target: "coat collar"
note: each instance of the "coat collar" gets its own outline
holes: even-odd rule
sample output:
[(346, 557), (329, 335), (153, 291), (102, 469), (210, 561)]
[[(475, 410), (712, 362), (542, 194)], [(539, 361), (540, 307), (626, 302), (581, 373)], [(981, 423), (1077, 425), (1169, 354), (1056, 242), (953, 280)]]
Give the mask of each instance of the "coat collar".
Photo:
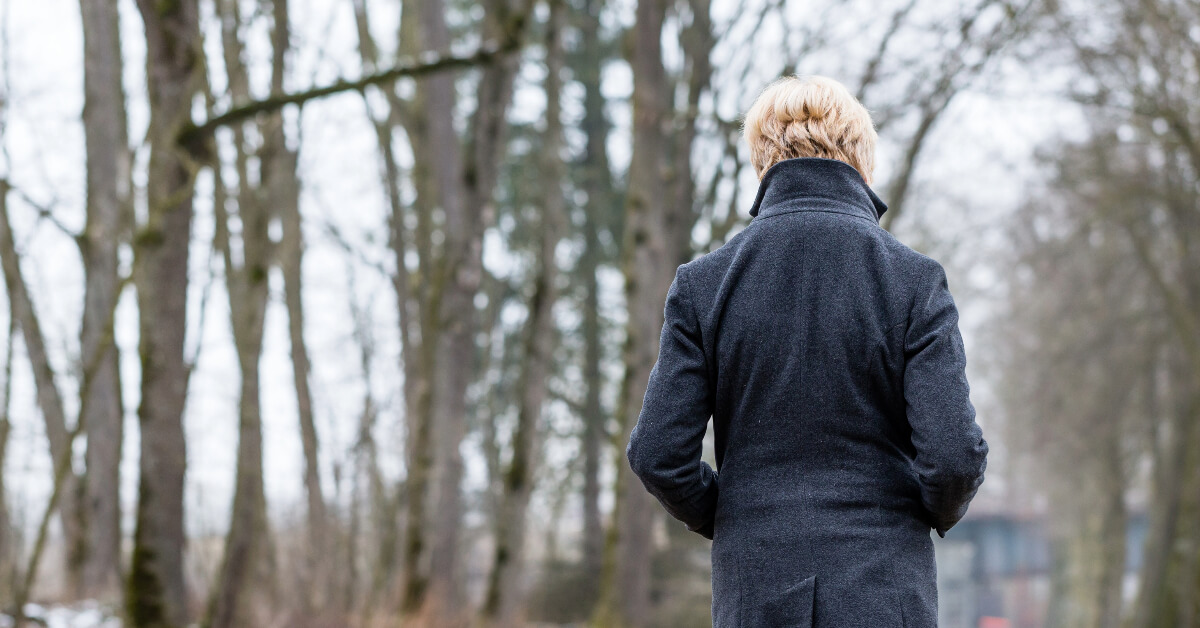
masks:
[(764, 217), (794, 211), (812, 210), (833, 211), (862, 217), (877, 223), (888, 207), (866, 183), (854, 167), (840, 160), (812, 157), (784, 159), (771, 166), (762, 177), (754, 204), (750, 210), (751, 217)]

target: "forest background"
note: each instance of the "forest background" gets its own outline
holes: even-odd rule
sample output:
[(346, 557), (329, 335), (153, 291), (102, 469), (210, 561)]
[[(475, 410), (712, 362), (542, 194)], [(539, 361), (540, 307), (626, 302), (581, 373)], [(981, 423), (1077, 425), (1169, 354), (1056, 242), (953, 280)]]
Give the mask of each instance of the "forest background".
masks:
[[(1042, 521), (1052, 559), (1039, 626), (1200, 626), (1200, 281), (1200, 4), (1191, 0), (419, 0), (3, 0), (0, 4), (0, 255), (5, 281), (0, 354), (0, 621), (24, 622), (29, 603), (72, 605), (88, 599), (102, 615), (131, 626), (484, 625), (700, 626), (710, 622), (707, 542), (667, 516), (630, 473), (622, 457), (656, 354), (666, 288), (679, 264), (718, 247), (745, 225), (758, 183), (740, 138), (740, 116), (764, 84), (786, 73), (819, 73), (843, 81), (872, 112), (881, 136), (876, 188), (889, 206), (882, 227), (945, 264), (963, 319), (974, 400), (993, 453), (973, 515)], [(1146, 522), (1137, 544), (1126, 543), (1133, 521)]]

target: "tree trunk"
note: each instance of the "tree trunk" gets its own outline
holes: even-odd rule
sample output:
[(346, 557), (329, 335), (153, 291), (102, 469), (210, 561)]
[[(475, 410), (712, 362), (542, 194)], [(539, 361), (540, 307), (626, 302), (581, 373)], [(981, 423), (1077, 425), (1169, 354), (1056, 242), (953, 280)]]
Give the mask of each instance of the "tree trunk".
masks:
[[(12, 592), (17, 589), (16, 562), (19, 554), (17, 546), (18, 538), (10, 516), (7, 503), (5, 467), (9, 437), (11, 433), (10, 410), (12, 370), (14, 350), (17, 328), (15, 322), (11, 318), (6, 339), (3, 373), (2, 397), (0, 397), (0, 591)], [(8, 608), (16, 601), (11, 598), (11, 593), (5, 593), (0, 598), (0, 608)], [(0, 195), (0, 204), (5, 203), (5, 199)]]
[(1120, 433), (1114, 428), (1114, 434), (1106, 439), (1107, 463), (1101, 467), (1100, 472), (1103, 492), (1100, 507), (1100, 528), (1098, 536), (1098, 550), (1099, 572), (1094, 593), (1095, 604), (1098, 610), (1098, 628), (1120, 628), (1123, 609), (1122, 588), (1125, 566), (1128, 519), (1125, 501), (1126, 481), (1121, 462)]
[[(1183, 517), (1190, 524), (1181, 528), (1177, 545), (1179, 549), (1175, 557), (1174, 597), (1175, 607), (1170, 610), (1169, 620), (1161, 622), (1161, 625), (1178, 626), (1197, 626), (1200, 618), (1200, 599), (1197, 595), (1200, 591), (1200, 533), (1194, 523), (1200, 520), (1200, 454), (1194, 447), (1189, 450), (1189, 458), (1184, 480), (1186, 505)], [(1193, 420), (1200, 419), (1197, 415)]]
[[(1158, 624), (1157, 619), (1162, 617), (1169, 602), (1167, 583), (1172, 551), (1175, 546), (1180, 525), (1187, 457), (1189, 445), (1194, 439), (1197, 412), (1200, 407), (1200, 395), (1178, 389), (1186, 385), (1182, 377), (1172, 377), (1169, 395), (1175, 397), (1165, 451), (1157, 457), (1149, 529), (1146, 539), (1142, 566), (1139, 576), (1139, 590), (1129, 628), (1149, 628)], [(1187, 401), (1179, 397), (1191, 397)]]
[(581, 259), (581, 269), (586, 292), (583, 307), (584, 366), (583, 371), (587, 389), (583, 409), (584, 432), (583, 437), (584, 473), (583, 503), (584, 535), (583, 568), (589, 579), (589, 595), (594, 596), (602, 564), (604, 541), (600, 505), (600, 469), (603, 446), (607, 441), (605, 423), (607, 418), (601, 405), (601, 393), (604, 381), (601, 369), (602, 356), (601, 325), (599, 307), (599, 282), (597, 276), (600, 241), (590, 217), (585, 240), (587, 247)]
[(123, 436), (123, 411), (113, 317), (120, 291), (118, 272), (118, 246), (126, 240), (131, 156), (128, 147), (117, 0), (81, 0), (84, 37), (85, 73), (84, 79), (85, 101), (83, 115), (87, 157), (87, 222), (80, 243), (84, 259), (85, 291), (81, 341), (82, 374), (80, 416), (87, 438), (86, 471), (83, 494), (86, 531), (79, 596), (114, 601), (120, 597), (120, 508), (119, 473)]
[(696, 185), (692, 175), (692, 151), (697, 132), (696, 123), (699, 116), (701, 96), (709, 89), (712, 73), (710, 54), (715, 42), (710, 15), (711, 0), (688, 0), (693, 20), (680, 36), (685, 61), (687, 100), (676, 127), (678, 131), (672, 134), (673, 167), (669, 169), (671, 183), (674, 189), (674, 200), (663, 209), (665, 226), (671, 238), (668, 242), (668, 256), (675, 254), (674, 260), (668, 259), (673, 276), (674, 266), (689, 261), (692, 256), (691, 236), (698, 215), (695, 210)]
[(606, 256), (600, 240), (600, 231), (614, 222), (612, 214), (617, 203), (606, 148), (610, 125), (605, 114), (606, 103), (601, 88), (601, 65), (604, 59), (599, 34), (599, 14), (603, 7), (603, 0), (586, 0), (581, 22), (582, 53), (579, 67), (573, 68), (577, 78), (585, 87), (583, 127), (587, 140), (580, 178), (588, 200), (588, 210), (584, 227), (585, 249), (581, 257), (579, 271), (586, 291), (583, 307), (584, 364), (583, 368), (586, 390), (583, 411), (584, 488), (583, 493), (584, 538), (583, 569), (590, 576), (588, 599), (594, 600), (602, 567), (604, 540), (600, 504), (600, 476), (601, 460), (607, 441), (606, 415), (600, 399), (604, 383), (601, 365), (603, 360), (602, 325), (600, 314), (598, 270)]
[(315, 422), (310, 384), (311, 364), (304, 336), (304, 309), (302, 295), (302, 264), (304, 249), (301, 214), (297, 203), (286, 202), (277, 206), (281, 216), (282, 233), (280, 263), (283, 277), (285, 305), (288, 313), (288, 330), (291, 350), (293, 382), (296, 394), (300, 434), (304, 457), (303, 481), (306, 494), (308, 555), (312, 589), (308, 598), (314, 609), (320, 609), (328, 592), (329, 570), (333, 568), (328, 559), (330, 549), (327, 509), (320, 481), (319, 462), (319, 440)]
[(633, 102), (633, 151), (630, 165), (622, 256), (628, 319), (624, 353), (625, 372), (617, 409), (621, 433), (617, 449), (617, 502), (609, 537), (595, 622), (597, 626), (641, 628), (650, 624), (650, 568), (653, 551), (651, 529), (657, 504), (629, 469), (623, 451), (640, 411), (649, 374), (657, 358), (658, 340), (663, 322), (663, 299), (675, 269), (674, 233), (667, 233), (666, 207), (659, 195), (668, 179), (665, 173), (669, 90), (662, 59), (661, 40), (666, 6), (661, 0), (645, 0), (637, 4), (631, 63), (634, 79)]
[[(263, 490), (261, 416), (258, 393), (259, 387), (258, 360), (261, 352), (262, 318), (258, 312), (257, 287), (251, 284), (242, 296), (248, 304), (237, 308), (235, 327), (242, 330), (236, 333), (242, 382), (241, 386), (235, 491), (230, 524), (224, 550), (224, 556), (211, 601), (207, 625), (215, 627), (263, 625), (265, 608), (253, 607), (254, 602), (269, 598), (273, 591), (271, 570), (266, 567), (268, 560), (268, 546), (265, 496)], [(260, 344), (253, 345), (256, 336)], [(266, 283), (265, 275), (261, 282)]]
[[(281, 121), (272, 119), (271, 151), (286, 151), (285, 159), (272, 159), (278, 170), (268, 183), (275, 186), (271, 193), (281, 217), (282, 237), (280, 248), (280, 264), (284, 282), (285, 304), (288, 314), (290, 343), (300, 431), (305, 465), (303, 478), (306, 496), (310, 562), (314, 573), (310, 575), (318, 588), (328, 575), (325, 571), (331, 567), (325, 561), (327, 556), (328, 516), (319, 473), (319, 441), (314, 419), (312, 395), (310, 386), (311, 364), (304, 336), (304, 311), (302, 295), (302, 266), (304, 246), (299, 200), (299, 182), (296, 175), (296, 153), (287, 149)], [(284, 59), (290, 47), (289, 13), (287, 0), (277, 0), (274, 4), (275, 20), (273, 35), (273, 93), (283, 93)], [(318, 609), (324, 592), (313, 590), (315, 605)]]
[(176, 136), (190, 121), (191, 102), (199, 87), (202, 67), (196, 0), (177, 0), (168, 4), (153, 0), (138, 0), (147, 38), (147, 77), (151, 119), (148, 131), (150, 154), (147, 190), (147, 218), (134, 239), (135, 277), (140, 315), (141, 401), (138, 412), (141, 431), (140, 480), (133, 556), (126, 590), (129, 621), (134, 626), (185, 626), (189, 616), (182, 564), (184, 542), (183, 497), (186, 450), (182, 422), (188, 375), (183, 353), (186, 325), (188, 270), (195, 166), (179, 148)]
[[(405, 459), (411, 470), (417, 462), (413, 448), (419, 417), (425, 416), (420, 412), (422, 392), (429, 387), (423, 382), (419, 367), (422, 317), (419, 306), (410, 289), (410, 271), (407, 266), (407, 255), (410, 248), (404, 226), (407, 210), (401, 196), (401, 172), (394, 153), (393, 131), (405, 105), (397, 96), (393, 85), (380, 86), (387, 105), (384, 115), (370, 114), (376, 135), (381, 165), (380, 174), (390, 212), (388, 217), (389, 243), (396, 268), (392, 281), (399, 312), (398, 319), (401, 343), (401, 362), (404, 374), (405, 417), (407, 421), (408, 435)], [(375, 562), (371, 586), (366, 604), (369, 611), (375, 607), (375, 601), (382, 592), (394, 589), (398, 560), (403, 552), (403, 525), (393, 524), (381, 531), (380, 551)], [(371, 33), (366, 3), (362, 0), (354, 0), (353, 4), (358, 31), (360, 59), (364, 67), (373, 71), (379, 64), (378, 51)], [(405, 523), (406, 519), (400, 512), (400, 505), (405, 502), (402, 492), (375, 506), (385, 509), (379, 514), (392, 522)], [(419, 481), (428, 473), (423, 471), (416, 474)], [(414, 45), (409, 41), (407, 52), (413, 52)], [(364, 103), (370, 107), (370, 102), (363, 91)], [(421, 182), (413, 182), (419, 191), (423, 188)]]
[(558, 292), (556, 286), (558, 275), (555, 253), (567, 221), (562, 185), (566, 177), (562, 156), (564, 140), (561, 118), (561, 95), (563, 63), (561, 36), (563, 6), (561, 1), (551, 0), (545, 43), (547, 76), (544, 85), (547, 102), (545, 114), (546, 126), (541, 151), (544, 194), (541, 225), (541, 246), (526, 330), (523, 368), (518, 385), (519, 396), (517, 423), (513, 437), (512, 459), (504, 479), (497, 524), (494, 561), (483, 611), (484, 616), (494, 627), (513, 628), (524, 625), (525, 580), (524, 559), (527, 531), (527, 513), (540, 456), (541, 438), (540, 418), (546, 394), (555, 338), (553, 311)]
[(268, 213), (252, 190), (243, 189), (239, 195), (239, 215), (242, 223), (243, 265), (237, 268), (233, 265), (227, 228), (228, 218), (221, 208), (225, 195), (217, 193), (215, 203), (221, 251), (225, 259), (232, 324), (241, 377), (235, 491), (222, 563), (210, 602), (206, 624), (215, 627), (261, 625), (266, 618), (253, 606), (273, 589), (268, 564), (266, 505), (263, 481), (259, 362), (261, 355), (269, 268), (265, 253), (271, 247), (267, 232)]
[[(460, 490), (463, 464), (459, 448), (466, 431), (466, 392), (475, 372), (475, 298), (482, 281), (482, 236), (494, 213), (491, 206), (516, 64), (516, 57), (506, 56), (483, 68), (477, 91), (477, 107), (471, 121), (468, 150), (462, 151), (453, 121), (456, 98), (453, 76), (436, 75), (417, 81), (419, 97), (409, 128), (417, 163), (427, 163), (433, 181), (422, 202), (443, 209), (441, 256), (434, 260), (429, 245), (428, 212), (418, 212), (418, 254), (427, 291), (420, 296), (425, 319), (420, 344), (422, 358), (415, 421), (410, 422), (413, 459), (406, 488), (409, 511), (405, 550), (404, 616), (427, 626), (455, 626), (465, 622), (459, 577), (462, 501)], [(417, 11), (423, 50), (443, 51), (449, 48), (450, 38), (442, 0), (424, 0)], [(522, 24), (502, 0), (489, 7), (484, 37), (489, 40), (513, 35), (505, 30)], [(416, 571), (426, 545), (430, 553), (427, 576)], [(422, 172), (414, 171), (414, 178), (420, 182)]]
[[(258, 154), (262, 175), (258, 188), (252, 186), (247, 166), (249, 154), (241, 124), (234, 128), (239, 174), (237, 204), (241, 227), (241, 266), (235, 265), (228, 227), (228, 216), (223, 204), (225, 194), (218, 193), (214, 202), (216, 221), (216, 244), (224, 258), (230, 301), (231, 320), (241, 374), (238, 453), (234, 500), (221, 571), (210, 602), (209, 625), (219, 628), (267, 623), (269, 607), (275, 592), (274, 572), (263, 479), (263, 449), (259, 373), (273, 249), (269, 229), (274, 207), (298, 205), (295, 155), (286, 146), (281, 112), (276, 110), (267, 115), (258, 130), (264, 141)], [(248, 74), (242, 58), (244, 53), (238, 30), (242, 22), (237, 0), (228, 0), (223, 7), (223, 41), (232, 102), (244, 103), (250, 99)], [(284, 56), (288, 48), (287, 0), (274, 1), (272, 96), (283, 94)]]
[[(447, 77), (435, 76), (419, 81), (405, 126), (414, 155), (423, 156), (415, 160), (411, 176), (417, 195), (414, 203), (416, 226), (413, 236), (418, 261), (417, 280), (411, 293), (406, 290), (403, 221), (393, 213), (393, 246), (397, 267), (396, 291), (402, 302), (401, 330), (409, 339), (403, 350), (407, 422), (405, 499), (406, 511), (404, 530), (401, 611), (405, 618), (415, 618), (422, 610), (429, 584), (428, 560), (431, 543), (432, 490), (435, 468), (433, 421), (435, 354), (441, 327), (435, 312), (435, 265), (432, 239), (434, 206), (447, 204), (457, 198), (453, 191), (446, 198), (441, 195), (446, 177), (438, 172), (460, 161), (459, 141), (450, 124), (441, 123), (430, 113), (453, 102), (452, 86), (446, 86)], [(442, 5), (438, 1), (428, 5), (420, 0), (407, 0), (403, 7), (400, 43), (402, 52), (410, 55), (448, 45), (449, 36), (441, 17)], [(415, 310), (416, 320), (404, 325), (406, 312)], [(432, 147), (439, 147), (444, 154), (435, 159)]]

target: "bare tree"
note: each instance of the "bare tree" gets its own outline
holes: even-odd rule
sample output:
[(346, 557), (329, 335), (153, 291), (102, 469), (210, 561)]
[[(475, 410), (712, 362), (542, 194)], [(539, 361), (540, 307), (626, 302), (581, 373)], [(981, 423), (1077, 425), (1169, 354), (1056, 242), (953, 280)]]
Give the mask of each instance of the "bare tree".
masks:
[[(1026, 278), (1014, 282), (1008, 316), (1013, 324), (1000, 349), (1006, 356), (1005, 398), (1021, 399), (1008, 427), (1013, 449), (1030, 459), (1028, 471), (1037, 475), (1052, 498), (1052, 538), (1058, 558), (1070, 566), (1055, 582), (1051, 595), (1070, 611), (1059, 616), (1063, 626), (1116, 626), (1121, 617), (1121, 581), (1124, 568), (1128, 509), (1125, 500), (1137, 455), (1145, 441), (1139, 437), (1145, 378), (1133, 376), (1126, 386), (1111, 386), (1112, 365), (1126, 365), (1131, 375), (1151, 364), (1160, 351), (1158, 312), (1130, 287), (1138, 285), (1136, 265), (1129, 263), (1128, 250), (1116, 243), (1113, 232), (1080, 217), (1095, 210), (1095, 200), (1073, 194), (1077, 174), (1067, 174), (1049, 190), (1033, 195), (1014, 224), (1014, 276)], [(1064, 151), (1065, 166), (1085, 171), (1095, 164), (1079, 151)], [(1033, 226), (1040, 220), (1051, 220), (1062, 226), (1061, 233), (1048, 233)]]
[[(937, 66), (928, 76), (921, 74), (915, 76), (908, 91), (915, 96), (901, 109), (894, 108), (879, 121), (884, 125), (906, 109), (916, 114), (916, 127), (904, 143), (899, 167), (887, 183), (889, 210), (881, 220), (882, 227), (890, 230), (899, 216), (903, 215), (920, 157), (935, 126), (952, 102), (994, 63), (1004, 49), (1028, 33), (1037, 3), (1033, 0), (983, 0), (963, 8), (954, 27), (947, 29), (947, 34), (956, 36), (954, 44), (941, 52)], [(893, 35), (912, 9), (910, 3), (895, 13), (889, 29), (881, 39), (877, 54), (868, 63), (858, 91), (865, 95), (879, 77), (879, 70)]]
[(1167, 366), (1161, 367), (1170, 382), (1157, 404), (1165, 418), (1154, 429), (1154, 444), (1144, 454), (1152, 466), (1151, 520), (1140, 577), (1140, 590), (1130, 626), (1183, 625), (1200, 616), (1195, 589), (1200, 580), (1200, 561), (1193, 552), (1177, 552), (1171, 549), (1196, 542), (1200, 462), (1183, 443), (1194, 442), (1200, 423), (1200, 283), (1192, 269), (1200, 265), (1200, 242), (1195, 181), (1200, 174), (1200, 144), (1194, 131), (1200, 112), (1197, 103), (1196, 50), (1190, 28), (1200, 17), (1196, 3), (1182, 1), (1090, 4), (1058, 3), (1048, 7), (1056, 43), (1065, 43), (1069, 57), (1088, 78), (1068, 94), (1087, 107), (1093, 121), (1090, 160), (1092, 178), (1081, 179), (1078, 189), (1097, 205), (1094, 219), (1113, 231), (1140, 272), (1138, 284), (1158, 307), (1169, 347)]
[(188, 616), (182, 573), (182, 481), (185, 449), (180, 418), (185, 397), (188, 370), (182, 352), (186, 307), (186, 267), (195, 171), (212, 154), (211, 135), (215, 129), (328, 95), (388, 83), (405, 76), (425, 76), (449, 69), (487, 63), (515, 48), (517, 40), (505, 37), (497, 43), (484, 43), (476, 53), (464, 56), (449, 55), (414, 63), (400, 63), (376, 74), (292, 93), (278, 93), (261, 100), (248, 100), (195, 125), (190, 119), (190, 100), (201, 84), (197, 12), (194, 0), (159, 7), (148, 0), (138, 2), (146, 27), (150, 70), (148, 74), (152, 119), (149, 137), (151, 147), (147, 223), (140, 226), (134, 239), (136, 276), (141, 314), (142, 398), (139, 414), (142, 425), (141, 480), (134, 557), (127, 591), (131, 620), (137, 625), (178, 625)]
[[(264, 124), (232, 124), (237, 180), (236, 194), (227, 194), (229, 187), (219, 175), (214, 198), (215, 231), (214, 248), (222, 253), (230, 304), (231, 321), (241, 377), (237, 465), (232, 513), (220, 572), (210, 600), (207, 624), (220, 627), (265, 623), (266, 604), (273, 598), (275, 582), (263, 479), (263, 451), (259, 372), (266, 309), (269, 295), (269, 272), (274, 259), (274, 245), (268, 232), (276, 204), (295, 204), (296, 189), (294, 160), (283, 141), (282, 116), (277, 109), (262, 116)], [(243, 24), (239, 3), (232, 0), (221, 2), (223, 52), (230, 97), (235, 106), (250, 101), (250, 82), (239, 32)], [(281, 95), (284, 49), (273, 55), (271, 95)], [(282, 44), (287, 45), (286, 4), (277, 4), (273, 30), (283, 32)], [(235, 206), (241, 229), (235, 244), (230, 232), (229, 204)], [(253, 134), (264, 137), (262, 151), (256, 152), (247, 142), (247, 126)], [(253, 181), (250, 169), (252, 159), (260, 166), (261, 180)]]
[[(474, 374), (475, 338), (474, 300), (482, 278), (482, 235), (492, 216), (491, 206), (516, 61), (505, 56), (482, 69), (477, 91), (478, 100), (464, 149), (452, 118), (457, 99), (452, 76), (434, 75), (418, 79), (415, 99), (403, 102), (389, 94), (388, 123), (403, 125), (418, 163), (412, 174), (418, 197), (413, 206), (417, 225), (411, 236), (404, 231), (397, 190), (388, 182), (393, 241), (398, 275), (394, 282), (400, 302), (408, 433), (403, 558), (402, 613), (422, 625), (449, 625), (466, 620), (461, 609), (458, 572), (462, 506), (459, 484), (463, 467), (459, 447), (466, 430), (466, 389)], [(413, 55), (420, 51), (446, 51), (451, 42), (443, 3), (434, 1), (404, 4), (400, 54)], [(517, 41), (530, 7), (497, 0), (484, 15), (484, 40)], [(368, 60), (375, 56), (364, 5), (356, 3), (362, 55)], [(390, 132), (379, 127), (381, 153), (388, 179), (398, 173), (391, 153)], [(410, 271), (406, 253), (410, 238), (418, 259), (416, 271)], [(433, 216), (436, 208), (445, 216), (442, 226), (435, 226)], [(434, 246), (435, 229), (441, 245)]]
[[(283, 277), (285, 300), (289, 324), (288, 329), (301, 439), (305, 462), (303, 480), (306, 495), (309, 554), (310, 595), (305, 597), (317, 610), (321, 607), (329, 585), (327, 578), (332, 567), (329, 560), (330, 542), (329, 518), (319, 471), (319, 440), (315, 422), (310, 382), (311, 363), (304, 333), (305, 310), (302, 297), (302, 262), (305, 248), (299, 202), (299, 182), (296, 175), (297, 154), (286, 146), (281, 117), (275, 116), (270, 121), (269, 150), (265, 151), (273, 170), (268, 185), (281, 221), (282, 233), (278, 254)], [(277, 0), (274, 4), (272, 94), (282, 94), (286, 57), (291, 47), (289, 21), (290, 11), (286, 0)]]
[(76, 571), (71, 565), (77, 565), (78, 550), (82, 543), (82, 524), (77, 494), (79, 480), (72, 465), (71, 432), (68, 428), (62, 395), (55, 380), (56, 375), (50, 362), (40, 320), (23, 275), (21, 255), (17, 249), (8, 213), (7, 200), (10, 188), (8, 181), (0, 180), (0, 247), (0, 257), (8, 298), (11, 319), (21, 330), (27, 355), (34, 375), (38, 407), (45, 423), (53, 469), (63, 469), (61, 482), (56, 479), (55, 484), (61, 484), (57, 504), (68, 550), (68, 572)]
[(192, 99), (202, 84), (202, 65), (197, 0), (180, 0), (166, 4), (151, 0), (138, 0), (147, 42), (147, 77), (151, 119), (148, 131), (150, 158), (146, 190), (147, 212), (134, 237), (134, 270), (140, 316), (141, 400), (138, 413), (141, 430), (140, 474), (136, 529), (127, 591), (128, 619), (133, 626), (184, 626), (190, 617), (183, 573), (183, 495), (186, 452), (182, 421), (189, 370), (183, 355), (186, 326), (188, 273), (195, 165), (177, 144), (180, 131), (189, 125)]
[(587, 194), (588, 206), (583, 227), (585, 247), (576, 270), (585, 292), (581, 306), (584, 348), (583, 374), (586, 390), (581, 414), (583, 419), (584, 487), (583, 491), (584, 543), (583, 571), (591, 576), (594, 596), (602, 566), (604, 534), (600, 503), (601, 483), (600, 479), (601, 459), (609, 442), (607, 424), (608, 416), (602, 405), (601, 396), (605, 382), (602, 371), (603, 355), (603, 322), (600, 311), (600, 285), (596, 274), (610, 257), (602, 244), (601, 235), (613, 227), (620, 208), (606, 148), (610, 126), (605, 112), (606, 100), (601, 90), (601, 67), (608, 54), (600, 33), (600, 14), (604, 6), (603, 0), (585, 0), (579, 16), (580, 43), (572, 69), (585, 91), (582, 127), (586, 137), (586, 145), (577, 176), (580, 188)]
[[(622, 253), (626, 303), (629, 312), (623, 358), (625, 369), (617, 411), (621, 432), (617, 443), (626, 443), (640, 410), (650, 370), (657, 358), (657, 339), (662, 323), (661, 302), (680, 254), (671, 248), (678, 240), (677, 232), (669, 231), (668, 213), (679, 209), (663, 203), (658, 194), (666, 179), (670, 93), (662, 56), (662, 33), (667, 4), (659, 0), (644, 0), (637, 5), (630, 61), (634, 78), (633, 105), (633, 151), (629, 171)], [(617, 446), (617, 500), (610, 529), (599, 598), (594, 620), (598, 627), (639, 627), (648, 625), (650, 610), (650, 582), (651, 532), (656, 504), (625, 464), (623, 447)]]
[(519, 396), (517, 422), (512, 438), (513, 448), (511, 460), (503, 478), (503, 490), (496, 525), (495, 556), (483, 609), (483, 616), (495, 626), (514, 627), (525, 624), (522, 617), (526, 588), (523, 580), (528, 511), (542, 440), (541, 414), (547, 394), (555, 336), (553, 310), (558, 295), (556, 250), (566, 226), (564, 190), (563, 127), (561, 119), (561, 91), (564, 60), (561, 38), (563, 15), (562, 1), (551, 0), (545, 40), (547, 73), (544, 85), (547, 100), (541, 157), (544, 191), (540, 226), (541, 238), (532, 296), (528, 305), (529, 316), (523, 344), (523, 366), (517, 387)]
[(301, 270), (304, 245), (298, 203), (284, 203), (278, 207), (281, 217), (283, 234), (279, 254), (284, 280), (285, 302), (288, 313), (293, 379), (296, 394), (301, 441), (304, 455), (303, 483), (305, 488), (308, 544), (308, 565), (311, 593), (305, 598), (317, 608), (321, 607), (327, 594), (326, 580), (334, 566), (330, 562), (330, 517), (321, 483), (319, 467), (319, 441), (314, 412), (311, 385), (311, 362), (304, 334), (304, 312)]
[(85, 534), (79, 595), (110, 600), (120, 599), (120, 545), (121, 541), (119, 475), (122, 448), (124, 408), (121, 395), (117, 352), (113, 330), (113, 315), (122, 283), (118, 273), (118, 249), (128, 241), (131, 157), (128, 145), (117, 0), (80, 0), (83, 22), (85, 67), (84, 80), (85, 102), (83, 116), (87, 155), (87, 222), (79, 243), (84, 260), (85, 288), (80, 357), (82, 368), (80, 415), (87, 437), (86, 473), (83, 477), (83, 493)]
[[(17, 332), (16, 322), (11, 319), (5, 344), (4, 381), (0, 403), (0, 585), (4, 591), (15, 591), (17, 582), (17, 546), (18, 538), (11, 519), (7, 501), (6, 481), (8, 477), (4, 472), (11, 432), (10, 410), (11, 404), (11, 380), (15, 341)], [(14, 601), (6, 594), (0, 601), (0, 608), (8, 608)], [(0, 203), (6, 202), (0, 198)]]
[[(401, 344), (401, 360), (404, 376), (403, 388), (408, 435), (405, 462), (410, 466), (418, 460), (414, 446), (418, 423), (427, 384), (421, 370), (422, 359), (414, 344), (421, 340), (422, 307), (416, 293), (410, 287), (411, 273), (407, 266), (408, 251), (413, 250), (412, 235), (405, 230), (405, 217), (414, 211), (423, 217), (422, 224), (427, 225), (427, 214), (419, 207), (406, 207), (401, 193), (402, 173), (396, 157), (393, 133), (408, 106), (399, 98), (393, 85), (380, 87), (387, 106), (383, 114), (369, 113), (378, 144), (381, 181), (388, 204), (388, 240), (395, 266), (392, 283), (399, 307), (399, 324)], [(382, 550), (379, 555), (367, 605), (369, 611), (382, 590), (394, 588), (394, 577), (398, 562), (405, 519), (399, 516), (401, 503), (412, 497), (407, 485), (414, 479), (421, 481), (428, 476), (421, 468), (413, 476), (413, 467), (409, 466), (409, 480), (394, 498), (387, 500), (387, 511), (380, 514), (403, 524), (388, 526), (381, 541)], [(371, 33), (366, 2), (354, 0), (353, 4), (359, 39), (360, 60), (367, 71), (375, 71), (381, 62), (376, 44)], [(363, 91), (364, 103), (370, 106), (370, 100)], [(423, 509), (424, 502), (418, 499), (417, 509)], [(409, 15), (413, 8), (406, 5), (405, 14)], [(403, 49), (412, 52), (413, 46)], [(409, 18), (403, 24), (415, 21)], [(407, 510), (409, 520), (413, 514)]]

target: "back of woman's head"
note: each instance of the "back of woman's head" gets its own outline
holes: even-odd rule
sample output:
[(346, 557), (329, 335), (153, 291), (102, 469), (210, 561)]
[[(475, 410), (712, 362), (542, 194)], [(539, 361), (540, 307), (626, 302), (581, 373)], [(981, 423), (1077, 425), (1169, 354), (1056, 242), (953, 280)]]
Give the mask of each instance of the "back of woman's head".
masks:
[(877, 134), (868, 111), (841, 83), (823, 76), (788, 76), (780, 79), (767, 86), (757, 98), (745, 116), (743, 132), (749, 146), (752, 163), (760, 179), (773, 164), (786, 159), (802, 157), (819, 157), (840, 160), (856, 168), (868, 184), (872, 182)]

